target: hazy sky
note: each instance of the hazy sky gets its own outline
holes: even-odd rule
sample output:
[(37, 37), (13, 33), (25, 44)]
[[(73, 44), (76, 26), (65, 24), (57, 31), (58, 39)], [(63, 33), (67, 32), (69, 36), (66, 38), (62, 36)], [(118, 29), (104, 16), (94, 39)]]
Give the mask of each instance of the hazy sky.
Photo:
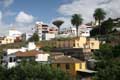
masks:
[(11, 27), (13, 27), (21, 31), (25, 32), (29, 32), (32, 26), (33, 28), (35, 21), (41, 21), (48, 24), (51, 24), (52, 21), (57, 19), (61, 19), (65, 21), (65, 23), (61, 26), (63, 27), (67, 27), (71, 26), (70, 21), (71, 15), (77, 13), (81, 14), (84, 20), (84, 23), (92, 21), (93, 19), (92, 15), (93, 15), (95, 9), (101, 7), (99, 8), (103, 8), (107, 13), (107, 17), (111, 17), (113, 18), (120, 17), (120, 0), (0, 0), (0, 34), (6, 34)]

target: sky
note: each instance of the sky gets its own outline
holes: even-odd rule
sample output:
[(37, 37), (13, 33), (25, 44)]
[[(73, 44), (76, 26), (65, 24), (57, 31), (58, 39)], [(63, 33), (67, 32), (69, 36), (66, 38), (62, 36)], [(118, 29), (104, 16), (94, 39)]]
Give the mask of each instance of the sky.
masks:
[(4, 35), (7, 34), (9, 29), (14, 28), (23, 32), (30, 32), (31, 28), (34, 27), (35, 22), (37, 21), (41, 21), (47, 24), (52, 25), (52, 21), (59, 19), (64, 20), (64, 25), (63, 23), (62, 27), (68, 27), (72, 26), (70, 22), (71, 17), (72, 15), (78, 13), (76, 14), (81, 14), (84, 21), (83, 23), (88, 23), (86, 22), (94, 21), (93, 16), (94, 10), (97, 8), (102, 8), (106, 11), (107, 15), (106, 18), (110, 17), (115, 18), (120, 17), (120, 0), (0, 0), (0, 35)]

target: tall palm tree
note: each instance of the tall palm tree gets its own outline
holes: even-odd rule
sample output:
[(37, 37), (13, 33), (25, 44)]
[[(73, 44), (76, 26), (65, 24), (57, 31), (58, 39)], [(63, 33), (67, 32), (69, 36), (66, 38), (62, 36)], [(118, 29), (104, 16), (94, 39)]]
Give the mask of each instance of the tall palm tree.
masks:
[(65, 22), (61, 20), (57, 20), (53, 21), (52, 25), (53, 24), (58, 27), (58, 34), (60, 31), (60, 26)]
[(79, 25), (81, 25), (83, 20), (80, 14), (74, 14), (72, 17), (71, 22), (73, 26), (76, 26), (77, 38), (79, 36), (78, 31)]
[(101, 24), (101, 21), (105, 19), (106, 13), (102, 8), (97, 8), (94, 13), (93, 16), (96, 22), (97, 20), (99, 24), (98, 26), (102, 25)]

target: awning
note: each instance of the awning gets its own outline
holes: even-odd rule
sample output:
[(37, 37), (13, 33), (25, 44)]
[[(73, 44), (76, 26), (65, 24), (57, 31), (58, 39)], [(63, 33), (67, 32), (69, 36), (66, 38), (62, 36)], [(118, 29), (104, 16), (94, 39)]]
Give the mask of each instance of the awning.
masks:
[(78, 69), (80, 70), (76, 70), (80, 72), (91, 73), (96, 73), (97, 71), (90, 70), (86, 69), (85, 70), (83, 69)]

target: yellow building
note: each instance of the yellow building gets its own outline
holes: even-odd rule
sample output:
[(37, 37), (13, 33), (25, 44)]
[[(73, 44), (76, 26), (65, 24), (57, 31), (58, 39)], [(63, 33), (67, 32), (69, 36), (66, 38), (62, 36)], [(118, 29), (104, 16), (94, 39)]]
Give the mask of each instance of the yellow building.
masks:
[[(88, 70), (86, 66), (86, 62), (85, 61), (81, 61), (78, 59), (68, 56), (60, 55), (62, 56), (57, 56), (53, 58), (52, 58), (51, 62), (52, 66), (52, 68), (57, 69), (55, 68), (60, 68), (61, 70), (67, 73), (72, 77), (74, 78), (77, 77), (79, 71), (80, 72), (91, 73), (89, 72), (94, 73), (94, 71)], [(82, 75), (81, 73), (80, 75)]]
[(98, 39), (85, 37), (77, 37), (79, 38), (75, 37), (77, 38), (71, 38), (57, 39), (48, 41), (44, 41), (39, 44), (42, 46), (48, 46), (46, 45), (51, 46), (52, 46), (56, 48), (82, 48), (85, 49), (83, 48), (88, 49), (94, 49), (92, 50), (97, 49), (99, 49), (100, 43), (100, 41)]
[(89, 45), (90, 49), (99, 49), (100, 47), (99, 48), (100, 44), (100, 41), (95, 39), (96, 38), (90, 38), (89, 41)]
[(0, 44), (7, 44), (14, 43), (14, 40), (16, 40), (12, 37), (6, 36), (8, 37), (5, 37), (0, 40)]

